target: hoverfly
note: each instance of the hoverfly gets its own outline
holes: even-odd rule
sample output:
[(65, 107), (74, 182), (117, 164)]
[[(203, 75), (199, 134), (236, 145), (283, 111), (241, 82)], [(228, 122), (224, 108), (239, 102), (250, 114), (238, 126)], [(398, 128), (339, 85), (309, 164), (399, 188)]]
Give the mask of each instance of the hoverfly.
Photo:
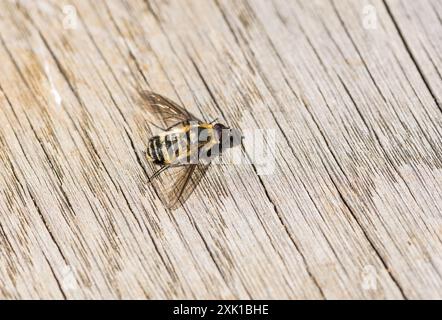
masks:
[(155, 124), (162, 132), (149, 139), (146, 154), (148, 160), (160, 167), (149, 179), (151, 183), (157, 180), (163, 172), (174, 172), (168, 176), (168, 186), (164, 185), (167, 179), (163, 179), (162, 186), (163, 190), (159, 195), (164, 204), (171, 209), (177, 208), (179, 204), (185, 202), (205, 173), (213, 158), (220, 155), (227, 149), (239, 145), (243, 137), (239, 130), (230, 128), (220, 123), (215, 120), (209, 123), (201, 120), (182, 107), (167, 98), (155, 93), (142, 90), (141, 95), (144, 103), (152, 114), (156, 114), (166, 126), (165, 128)]

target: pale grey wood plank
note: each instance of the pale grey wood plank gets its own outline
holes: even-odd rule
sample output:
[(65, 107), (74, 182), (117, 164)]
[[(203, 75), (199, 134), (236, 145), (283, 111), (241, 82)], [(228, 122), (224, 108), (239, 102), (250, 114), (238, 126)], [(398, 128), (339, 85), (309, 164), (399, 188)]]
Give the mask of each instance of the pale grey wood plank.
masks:
[[(285, 68), (283, 74), (296, 95), (300, 96), (311, 115), (325, 139), (333, 156), (328, 159), (331, 173), (343, 195), (370, 240), (407, 297), (429, 296), (438, 297), (440, 292), (440, 260), (438, 255), (440, 242), (440, 197), (436, 196), (440, 189), (440, 114), (429, 93), (423, 85), (382, 3), (375, 3), (381, 25), (374, 31), (368, 31), (363, 28), (361, 17), (364, 3), (355, 1), (309, 2), (298, 1), (289, 3), (275, 2), (274, 6), (261, 2), (252, 2), (258, 22), (248, 18), (249, 31), (243, 37), (257, 37), (253, 49), (270, 47), (261, 42), (261, 32), (250, 27), (256, 24), (264, 26), (277, 53), (269, 51)], [(263, 53), (261, 59), (269, 74), (274, 74), (274, 65), (264, 62), (268, 56)], [(412, 87), (421, 86), (420, 96), (416, 97)], [(402, 73), (403, 64), (407, 67), (408, 78)], [(244, 15), (250, 11), (246, 5), (240, 12)]]
[(440, 110), (442, 110), (441, 98), (442, 86), (442, 58), (441, 54), (442, 44), (442, 7), (440, 1), (433, 0), (419, 1), (390, 1), (385, 2), (390, 14), (403, 41), (425, 84), (438, 104)]
[[(143, 117), (129, 98), (135, 94), (130, 82), (123, 88), (124, 83), (118, 83), (102, 59), (87, 30), (80, 27), (80, 32), (67, 32), (60, 27), (60, 21), (50, 15), (61, 11), (58, 3), (46, 3), (44, 8), (33, 3), (23, 3), (19, 13), (13, 17), (20, 20), (7, 26), (24, 37), (17, 26), (23, 25), (35, 31), (36, 42), (40, 41), (47, 60), (41, 56), (36, 57), (50, 64), (56, 87), (63, 99), (68, 99), (63, 109), (63, 115), (79, 127), (68, 131), (71, 135), (82, 137), (87, 147), (78, 146), (80, 155), (91, 158), (99, 163), (99, 168), (88, 168), (84, 162), (78, 172), (71, 172), (74, 185), (65, 187), (73, 189), (66, 194), (75, 194), (76, 187), (90, 189), (92, 194), (88, 197), (112, 202), (108, 204), (95, 203), (88, 213), (86, 208), (80, 208), (78, 220), (91, 219), (93, 209), (97, 220), (116, 219), (111, 212), (115, 210), (118, 217), (132, 220), (136, 223), (130, 231), (123, 230), (125, 221), (116, 220), (102, 241), (105, 250), (92, 246), (89, 252), (97, 251), (97, 256), (106, 255), (102, 260), (96, 261), (97, 266), (106, 269), (98, 271), (90, 270), (91, 274), (113, 280), (107, 289), (103, 283), (94, 283), (92, 288), (103, 291), (91, 296), (140, 297), (139, 289), (145, 291), (148, 297), (270, 297), (320, 297), (319, 290), (307, 272), (300, 257), (280, 223), (266, 229), (260, 224), (254, 208), (264, 211), (271, 205), (259, 189), (241, 202), (241, 211), (231, 196), (221, 203), (210, 204), (210, 199), (194, 199), (195, 215), (181, 210), (172, 215), (159, 208), (158, 200), (151, 204), (152, 190), (147, 190), (146, 177), (136, 159), (135, 153), (141, 154), (146, 146), (147, 134)], [(89, 262), (90, 258), (72, 254), (69, 263), (74, 265)], [(212, 234), (209, 252), (207, 239), (201, 238), (200, 230), (209, 230)], [(134, 260), (145, 255), (151, 256), (151, 261), (145, 260), (145, 265), (135, 265)], [(73, 205), (87, 205), (88, 201), (80, 198), (70, 200)], [(20, 68), (26, 61), (14, 52), (13, 56)], [(101, 175), (93, 180), (86, 172), (98, 170)], [(113, 242), (112, 237), (130, 237), (123, 243)], [(89, 3), (79, 2), (77, 7), (85, 6), (84, 15), (89, 11)], [(130, 57), (126, 55), (120, 60), (124, 70)], [(286, 252), (279, 253), (275, 246), (292, 248)], [(93, 236), (90, 230), (80, 229), (79, 234)], [(32, 74), (27, 74), (31, 81), (38, 83), (37, 77)], [(163, 264), (165, 269), (157, 276), (154, 271), (162, 268)], [(217, 184), (217, 178), (213, 176), (212, 186)], [(61, 144), (56, 147), (62, 150), (67, 146)], [(123, 250), (128, 250), (125, 256), (119, 256)], [(145, 253), (138, 252), (139, 248), (145, 248)], [(104, 258), (113, 259), (110, 265)], [(69, 165), (71, 159), (62, 159)], [(234, 182), (230, 192), (235, 193)], [(148, 241), (151, 233), (153, 244)], [(72, 159), (74, 167), (78, 160)], [(41, 73), (41, 65), (36, 69)], [(61, 234), (65, 231), (61, 229), (57, 233)], [(157, 256), (163, 263), (156, 261)]]
[[(164, 11), (159, 4), (159, 12), (165, 12), (157, 19), (167, 21), (173, 26), (165, 29), (164, 33), (168, 35), (178, 57), (183, 57), (180, 61), (180, 66), (195, 55), (198, 60), (194, 63), (188, 62), (188, 68), (182, 73), (190, 74), (188, 83), (193, 86), (200, 73), (212, 80), (216, 98), (223, 110), (230, 111), (235, 115), (235, 109), (250, 107), (263, 117), (258, 125), (260, 127), (278, 128), (265, 104), (272, 109), (278, 105), (265, 86), (262, 79), (246, 69), (247, 63), (242, 57), (242, 53), (234, 42), (233, 36), (229, 34), (229, 29), (220, 15), (204, 15), (204, 12), (210, 12), (213, 6), (198, 3), (198, 5), (189, 6), (181, 20), (177, 17), (168, 19), (168, 10), (179, 11), (166, 5)], [(277, 168), (285, 173), (262, 178), (271, 182), (267, 184), (268, 192), (273, 195), (276, 191), (282, 193), (272, 198), (278, 210), (282, 210), (281, 215), (289, 229), (295, 228), (301, 222), (301, 226), (295, 232), (291, 231), (291, 235), (305, 246), (304, 256), (309, 259), (320, 284), (326, 290), (329, 297), (341, 297), (352, 292), (361, 293), (361, 274), (364, 267), (371, 264), (373, 260), (380, 265), (380, 261), (370, 257), (375, 253), (358, 253), (359, 250), (373, 251), (360, 230), (354, 234), (346, 235), (344, 230), (351, 228), (346, 220), (323, 223), (320, 215), (309, 216), (316, 203), (310, 202), (309, 195), (303, 188), (301, 181), (305, 179), (310, 183), (315, 184), (318, 177), (317, 173), (306, 178), (304, 173), (298, 171), (293, 162), (298, 162), (290, 153), (290, 149), (286, 144), (282, 144), (279, 150), (288, 154), (287, 165), (301, 180), (295, 183), (292, 179), (292, 173), (283, 168)], [(349, 256), (343, 249), (336, 258), (333, 246), (339, 247), (344, 241), (347, 249), (355, 253), (351, 257), (367, 256), (370, 262), (365, 261), (359, 268), (354, 266), (361, 261), (352, 261), (341, 266), (339, 258), (346, 260)], [(314, 197), (323, 198), (325, 203), (330, 203), (327, 199), (340, 202), (336, 193), (327, 195), (328, 191), (319, 189)], [(305, 152), (294, 152), (309, 157), (305, 166), (311, 168), (310, 162), (318, 162), (319, 168), (314, 167), (313, 171), (321, 170), (321, 160)], [(337, 211), (344, 210), (345, 217), (350, 215), (342, 202), (335, 207), (321, 208), (323, 210)], [(196, 29), (189, 32), (182, 26), (188, 21), (195, 21), (201, 19), (193, 25)], [(320, 229), (330, 227), (338, 229), (336, 238)], [(336, 192), (330, 180), (325, 180), (324, 185)], [(388, 278), (385, 282), (387, 294), (392, 282)], [(241, 121), (241, 112), (236, 111), (237, 121)], [(343, 268), (350, 268), (349, 277), (343, 276), (347, 270)], [(200, 64), (199, 70), (191, 70), (194, 65)], [(299, 129), (305, 134), (309, 132), (307, 128)], [(293, 128), (286, 126), (285, 130), (293, 130)], [(304, 200), (294, 202), (299, 197)], [(209, 33), (210, 39), (203, 36)], [(191, 49), (179, 49), (184, 46)], [(318, 237), (324, 242), (318, 243)], [(174, 32), (174, 30), (184, 30), (181, 32)], [(198, 87), (194, 91), (201, 92)], [(304, 216), (306, 220), (298, 220)], [(281, 115), (279, 121), (284, 121)], [(202, 82), (199, 86), (206, 86)], [(302, 207), (298, 211), (295, 207)], [(313, 239), (311, 233), (316, 234)], [(356, 243), (352, 243), (356, 237)], [(383, 294), (381, 290), (377, 294)], [(333, 245), (328, 244), (331, 240)]]
[[(332, 297), (334, 293), (336, 297), (337, 296), (343, 296), (349, 293), (342, 289), (344, 287), (348, 287), (350, 282), (353, 287), (354, 285), (355, 290), (360, 291), (361, 285), (361, 279), (360, 281), (361, 274), (361, 270), (363, 270), (363, 267), (358, 268), (355, 268), (350, 271), (353, 272), (353, 278), (351, 283), (348, 279), (344, 279), (348, 282), (342, 281), (340, 284), (340, 278), (338, 277), (341, 277), (343, 272), (339, 273), (340, 272), (337, 272), (331, 276), (327, 273), (323, 272), (318, 274), (322, 277), (322, 281), (327, 282), (332, 285), (328, 288), (326, 289), (330, 290), (330, 292), (329, 296)], [(189, 71), (185, 70), (182, 74), (189, 74), (191, 71), (195, 76), (193, 77), (189, 76), (189, 80), (187, 81), (191, 86), (194, 81), (196, 80), (191, 80), (199, 76), (198, 74), (198, 70), (194, 70), (192, 71), (192, 67), (194, 67), (194, 63), (190, 62), (188, 62), (190, 70)], [(286, 189), (290, 190), (289, 191), (286, 191), (291, 195), (287, 195), (286, 199), (285, 197), (283, 202), (286, 202), (287, 209), (289, 208), (293, 210), (294, 205), (292, 204), (294, 203), (289, 200), (293, 198), (293, 196), (294, 195), (290, 194), (291, 189), (290, 191), (291, 186), (284, 189)], [(325, 255), (323, 254), (323, 250), (327, 250), (328, 249), (323, 249), (318, 246), (313, 248), (314, 249), (308, 251), (308, 255), (312, 255), (312, 252), (315, 249), (317, 249), (317, 254), (319, 255), (319, 259), (323, 259)], [(199, 45), (199, 47), (205, 48), (201, 50), (200, 51), (205, 53), (209, 52), (210, 44), (204, 43)], [(179, 48), (180, 42), (175, 40), (177, 40), (177, 38), (173, 38), (169, 40), (170, 41), (168, 42), (174, 44), (174, 50), (178, 50), (176, 49)], [(158, 51), (158, 55), (163, 54), (168, 51), (169, 49), (162, 44), (162, 46), (159, 46)], [(148, 25), (140, 25), (139, 29), (150, 30), (152, 29), (152, 27)], [(233, 104), (235, 102), (235, 98), (231, 98), (227, 97), (227, 98), (222, 97), (221, 101), (226, 100), (228, 103), (230, 99), (231, 100)], [(173, 35), (174, 33), (169, 29), (167, 30), (163, 30), (164, 33), (169, 35)], [(213, 57), (208, 56), (207, 59), (214, 62), (219, 63), (219, 60), (215, 60), (215, 58)], [(143, 11), (143, 7), (142, 6), (138, 9), (133, 11), (137, 12), (141, 12)], [(184, 28), (179, 27), (170, 28), (173, 30), (179, 30)], [(192, 45), (191, 41), (186, 41), (189, 39), (185, 38), (184, 42), (189, 43), (189, 47), (191, 43)], [(143, 46), (143, 40), (142, 38), (138, 40), (141, 43), (140, 46)], [(229, 108), (228, 104), (223, 106), (225, 107), (223, 109), (229, 110)], [(228, 67), (223, 69), (223, 72), (229, 72)], [(189, 8), (189, 11), (195, 11), (196, 7), (195, 5), (195, 8)], [(184, 50), (184, 54), (178, 54), (179, 57), (183, 56), (184, 57), (186, 52)], [(171, 20), (177, 23), (178, 23), (176, 17)], [(225, 87), (229, 88), (227, 83), (222, 83)], [(199, 92), (202, 90), (198, 88), (193, 91)], [(165, 14), (167, 15), (170, 9), (168, 7)], [(182, 59), (181, 61), (180, 59), (180, 65), (184, 64)], [(202, 70), (206, 70), (207, 66), (206, 64)], [(388, 286), (389, 285), (388, 280), (384, 282), (386, 282), (386, 286)], [(183, 17), (183, 20), (187, 19), (188, 20), (190, 19), (187, 17)], [(369, 246), (369, 244), (365, 242), (365, 247)], [(306, 243), (311, 246), (315, 244), (311, 243)], [(224, 26), (223, 25), (224, 31), (228, 29)], [(221, 74), (221, 70), (215, 74)], [(317, 229), (316, 228), (317, 232), (321, 232), (322, 231)], [(207, 95), (209, 95), (208, 99), (210, 102), (210, 94)], [(310, 259), (315, 259), (314, 255)], [(282, 182), (279, 178), (278, 183)], [(202, 84), (199, 85), (205, 86), (203, 82)], [(213, 19), (213, 15), (209, 18)], [(194, 37), (198, 37), (201, 35), (197, 35)], [(213, 78), (216, 79), (216, 77), (212, 75)], [(308, 228), (305, 232), (309, 232)], [(329, 254), (333, 255), (333, 251)], [(180, 33), (177, 37), (181, 36), (181, 34)], [(140, 60), (144, 59), (144, 57), (143, 56)], [(306, 236), (305, 239), (306, 239), (310, 238)], [(314, 263), (314, 267), (317, 267), (317, 263), (316, 266)], [(338, 286), (333, 284), (338, 283)], [(169, 67), (168, 69), (174, 69), (170, 67)], [(223, 66), (222, 64), (220, 68), (224, 67)], [(338, 265), (338, 268), (342, 267)], [(316, 221), (314, 222), (318, 221), (320, 220), (314, 220)], [(359, 249), (354, 249), (355, 251)], [(172, 9), (172, 11), (176, 11), (174, 10)], [(159, 19), (161, 20), (161, 16)], [(202, 25), (203, 29), (204, 25)], [(201, 74), (201, 70), (199, 73)], [(193, 54), (197, 55), (196, 53)], [(237, 52), (234, 53), (237, 54)], [(187, 32), (186, 35), (187, 37)], [(233, 80), (233, 75), (232, 78)], [(326, 241), (328, 240), (323, 240)], [(331, 262), (331, 257), (330, 260)], [(369, 294), (371, 293), (366, 293)]]
[[(170, 297), (179, 293), (184, 295), (182, 287), (178, 284), (164, 264), (164, 259), (153, 245), (147, 227), (139, 222), (113, 180), (119, 176), (109, 176), (106, 160), (115, 156), (115, 165), (123, 160), (108, 152), (104, 155), (99, 153), (114, 148), (123, 148), (119, 145), (122, 135), (115, 134), (115, 124), (107, 113), (103, 113), (103, 102), (96, 99), (93, 103), (89, 101), (89, 109), (82, 110), (77, 99), (63, 77), (35, 28), (27, 21), (22, 13), (4, 3), (3, 11), (12, 13), (2, 20), (2, 30), (10, 30), (3, 40), (2, 57), (6, 73), (2, 74), (1, 85), (17, 116), (15, 120), (30, 128), (28, 133), (17, 134), (20, 144), (33, 150), (25, 150), (30, 167), (22, 167), (26, 181), (48, 229), (64, 257), (68, 268), (72, 269), (73, 284), (66, 283), (65, 295), (70, 298), (85, 297), (118, 297), (145, 296)], [(64, 266), (59, 264), (64, 260), (55, 258), (55, 252), (49, 252), (55, 265), (53, 269), (56, 276), (63, 279)], [(63, 99), (60, 106), (54, 102), (48, 80), (49, 76)], [(98, 134), (104, 122), (114, 131), (115, 137)], [(105, 148), (100, 144), (102, 138), (114, 140)], [(156, 279), (156, 283), (146, 281), (140, 286), (139, 279)], [(125, 162), (120, 162), (119, 168), (112, 168), (122, 174), (120, 166), (124, 168)], [(17, 296), (28, 297), (25, 291), (17, 291)], [(23, 282), (34, 285), (23, 273)], [(80, 84), (75, 90), (89, 90)], [(134, 157), (132, 152), (126, 151), (127, 157)], [(24, 158), (16, 155), (13, 160), (18, 161)], [(128, 242), (133, 242), (135, 246), (124, 246)], [(144, 201), (148, 202), (148, 197), (143, 197)], [(14, 122), (10, 128), (17, 127)], [(138, 188), (134, 183), (132, 189)], [(37, 235), (43, 232), (36, 230)]]
[[(8, 1), (0, 2), (0, 58), (4, 63), (0, 77), (0, 160), (6, 169), (0, 174), (3, 191), (0, 197), (0, 245), (8, 258), (0, 263), (0, 297), (6, 298), (440, 298), (441, 246), (441, 114), (437, 104), (439, 83), (428, 84), (437, 75), (440, 40), (429, 25), (402, 30), (399, 16), (406, 12), (414, 21), (427, 12), (436, 21), (438, 10), (421, 9), (410, 2), (372, 2), (379, 22), (376, 29), (364, 29), (365, 1), (202, 1), (71, 1), (76, 13), (76, 25), (66, 29), (66, 6), (58, 1)], [(219, 120), (243, 129), (267, 129), (276, 134), (274, 173), (262, 176), (259, 164), (213, 165), (200, 186), (182, 209), (167, 213), (146, 180), (154, 168), (142, 158), (151, 130), (146, 121), (151, 117), (137, 101), (137, 90), (152, 89), (181, 103), (203, 118)], [(253, 151), (246, 141), (245, 153), (250, 157)]]

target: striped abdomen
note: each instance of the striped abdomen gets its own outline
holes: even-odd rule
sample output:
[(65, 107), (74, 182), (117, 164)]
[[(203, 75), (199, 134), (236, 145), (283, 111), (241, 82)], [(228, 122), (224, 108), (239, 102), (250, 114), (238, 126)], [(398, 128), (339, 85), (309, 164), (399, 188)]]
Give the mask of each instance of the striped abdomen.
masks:
[[(199, 149), (203, 146), (211, 145), (218, 140), (213, 129), (213, 126), (209, 124), (201, 124), (189, 125), (186, 121), (179, 126), (170, 131), (164, 133), (150, 138), (147, 150), (147, 155), (150, 160), (159, 165), (165, 165), (180, 162), (184, 163), (190, 161), (190, 157), (198, 154)], [(200, 136), (202, 130), (206, 130), (205, 134)], [(199, 141), (199, 137), (203, 139), (205, 141)]]
[[(163, 150), (165, 145), (164, 137), (160, 136), (155, 136), (149, 139), (149, 144), (147, 150), (147, 156), (156, 164), (164, 164), (166, 159), (165, 154)], [(168, 156), (167, 159), (169, 158)]]

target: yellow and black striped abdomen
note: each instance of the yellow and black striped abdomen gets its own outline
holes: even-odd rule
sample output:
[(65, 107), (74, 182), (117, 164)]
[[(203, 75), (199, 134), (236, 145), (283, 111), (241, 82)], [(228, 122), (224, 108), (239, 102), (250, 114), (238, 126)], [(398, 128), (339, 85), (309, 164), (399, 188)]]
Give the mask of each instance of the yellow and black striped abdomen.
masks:
[(185, 152), (187, 144), (193, 143), (186, 138), (188, 135), (186, 131), (182, 132), (175, 132), (168, 134), (159, 135), (152, 137), (149, 141), (147, 152), (148, 157), (156, 164), (163, 165), (175, 163), (178, 158)]
[[(147, 155), (150, 160), (159, 165), (165, 165), (177, 163), (179, 162), (184, 163), (195, 155), (191, 153), (198, 153), (201, 147), (210, 145), (217, 141), (212, 125), (200, 123), (193, 125), (191, 125), (185, 122), (171, 130), (150, 138), (147, 150)], [(204, 135), (201, 134), (202, 130), (205, 130)], [(199, 141), (200, 137), (202, 137), (204, 141)]]
[(163, 151), (163, 146), (164, 142), (162, 140), (163, 137), (159, 136), (155, 136), (151, 138), (150, 137), (147, 150), (147, 154), (148, 158), (156, 164), (164, 164), (165, 156), (164, 158)]

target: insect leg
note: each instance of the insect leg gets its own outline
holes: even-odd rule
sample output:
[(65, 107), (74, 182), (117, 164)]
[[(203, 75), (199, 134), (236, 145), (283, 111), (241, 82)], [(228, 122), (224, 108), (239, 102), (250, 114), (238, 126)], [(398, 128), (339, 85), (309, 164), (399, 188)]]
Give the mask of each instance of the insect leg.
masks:
[(169, 166), (171, 165), (165, 165), (163, 166), (152, 175), (149, 179), (150, 181), (154, 179), (160, 175), (161, 173), (171, 167)]
[(169, 131), (170, 130), (176, 126), (181, 123), (181, 122), (182, 121), (178, 122), (172, 125), (165, 130), (165, 131)]
[(159, 129), (163, 131), (167, 131), (169, 129), (165, 129), (161, 127), (150, 121), (148, 121), (149, 123), (150, 124)]
[(171, 164), (165, 165), (163, 166), (154, 173), (149, 179), (150, 182), (161, 174), (161, 173), (170, 168), (179, 167), (184, 165), (179, 163), (177, 164)]

